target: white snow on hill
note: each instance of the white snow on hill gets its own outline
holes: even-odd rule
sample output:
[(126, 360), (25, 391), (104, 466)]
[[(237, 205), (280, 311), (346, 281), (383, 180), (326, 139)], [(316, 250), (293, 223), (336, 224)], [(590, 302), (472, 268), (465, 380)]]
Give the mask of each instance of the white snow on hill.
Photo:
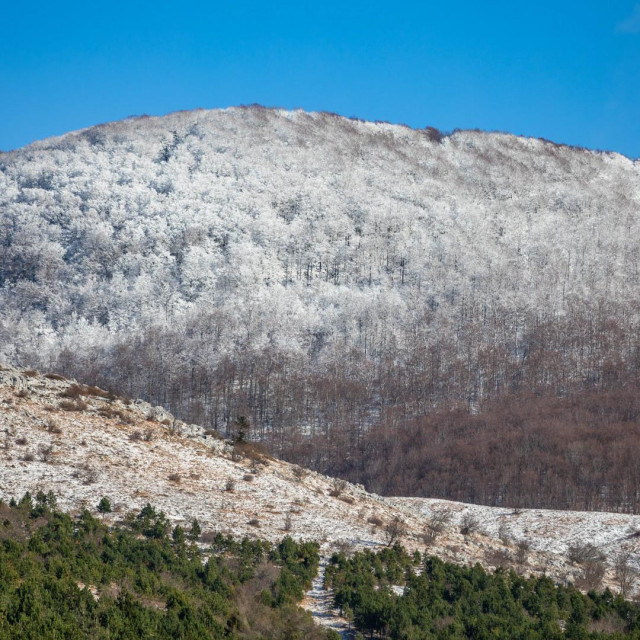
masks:
[(433, 333), (452, 331), (470, 315), (507, 313), (505, 329), (516, 341), (524, 316), (553, 317), (588, 304), (634, 309), (640, 290), (640, 164), (622, 156), (558, 146), (546, 141), (463, 130), (442, 138), (430, 130), (352, 120), (324, 113), (290, 112), (253, 107), (176, 113), (160, 118), (134, 118), (52, 138), (0, 156), (0, 355), (12, 362), (45, 362), (66, 349), (76, 353), (152, 324), (178, 323), (191, 314), (216, 312), (219, 324), (215, 342), (199, 359), (219, 361), (226, 353), (271, 348), (292, 354), (344, 353), (349, 344), (372, 354), (391, 344), (396, 350), (428, 312)]
[[(532, 545), (519, 569), (528, 573), (547, 573), (558, 580), (579, 579), (583, 568), (568, 561), (566, 551), (569, 544), (595, 543), (605, 555), (608, 567), (605, 583), (615, 586), (613, 564), (620, 553), (632, 553), (636, 563), (640, 546), (640, 516), (613, 514), (526, 510), (516, 514), (508, 510), (427, 499), (383, 498), (366, 492), (359, 486), (343, 483), (254, 452), (235, 448), (232, 444), (206, 435), (200, 427), (181, 423), (162, 410), (141, 402), (111, 397), (98, 389), (5, 366), (0, 371), (0, 432), (3, 438), (0, 453), (0, 499), (20, 498), (25, 492), (54, 491), (62, 508), (76, 512), (86, 507), (95, 512), (98, 501), (106, 495), (116, 510), (104, 518), (113, 522), (149, 503), (164, 511), (173, 522), (185, 523), (197, 517), (206, 535), (218, 531), (238, 537), (251, 536), (277, 541), (285, 535), (321, 541), (324, 554), (339, 550), (379, 547), (389, 542), (388, 531), (395, 518), (404, 524), (399, 540), (410, 549), (426, 550), (424, 536), (434, 512), (451, 514), (442, 531), (428, 549), (442, 558), (462, 563), (516, 564), (518, 542), (526, 539)], [(479, 530), (465, 535), (459, 532), (465, 516), (476, 518)]]

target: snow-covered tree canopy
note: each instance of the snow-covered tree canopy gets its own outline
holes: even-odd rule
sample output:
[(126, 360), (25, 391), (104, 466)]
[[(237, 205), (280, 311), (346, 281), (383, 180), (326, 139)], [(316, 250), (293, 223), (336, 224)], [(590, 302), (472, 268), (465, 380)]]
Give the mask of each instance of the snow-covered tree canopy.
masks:
[(640, 165), (622, 156), (558, 146), (545, 141), (467, 131), (441, 137), (428, 130), (357, 121), (323, 113), (288, 112), (255, 107), (178, 113), (160, 118), (141, 117), (52, 138), (0, 156), (0, 308), (5, 329), (3, 356), (17, 361), (27, 353), (53, 356), (65, 345), (76, 349), (154, 324), (176, 324), (193, 312), (215, 310), (225, 318), (219, 329), (218, 354), (238, 348), (271, 346), (306, 355), (348, 344), (374, 352), (391, 339), (399, 340), (429, 313), (434, 330), (461, 313), (509, 314), (515, 327), (522, 316), (554, 317), (583, 304), (623, 305), (640, 300)]

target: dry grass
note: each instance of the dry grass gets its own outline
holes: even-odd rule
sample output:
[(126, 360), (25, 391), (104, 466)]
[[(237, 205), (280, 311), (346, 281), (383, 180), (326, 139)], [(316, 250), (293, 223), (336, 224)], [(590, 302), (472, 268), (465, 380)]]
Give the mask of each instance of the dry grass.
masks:
[(126, 424), (131, 424), (131, 420), (129, 416), (123, 411), (114, 408), (110, 406), (102, 406), (98, 412), (100, 416), (110, 419), (118, 419), (121, 423)]
[(62, 434), (62, 430), (59, 425), (55, 420), (51, 419), (49, 419), (45, 427), (48, 432), (57, 435)]
[(59, 393), (59, 397), (76, 399), (82, 396), (90, 396), (104, 398), (110, 398), (113, 396), (108, 392), (103, 390), (96, 386), (81, 385), (77, 384), (73, 384), (68, 387)]
[(59, 403), (58, 407), (63, 410), (71, 412), (74, 411), (80, 412), (85, 411), (89, 408), (89, 405), (85, 402), (79, 399), (74, 401), (70, 400), (64, 400)]
[(44, 378), (51, 380), (58, 381), (63, 381), (67, 379), (63, 376), (59, 374), (53, 373), (49, 372), (51, 373), (48, 373), (44, 374)]

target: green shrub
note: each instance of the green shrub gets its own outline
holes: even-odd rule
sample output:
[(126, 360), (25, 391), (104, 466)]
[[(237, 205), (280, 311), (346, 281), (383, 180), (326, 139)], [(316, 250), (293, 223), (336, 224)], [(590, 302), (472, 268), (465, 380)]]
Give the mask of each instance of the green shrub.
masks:
[(111, 513), (112, 509), (111, 504), (108, 498), (107, 497), (103, 497), (100, 501), (97, 506), (97, 510), (101, 513)]

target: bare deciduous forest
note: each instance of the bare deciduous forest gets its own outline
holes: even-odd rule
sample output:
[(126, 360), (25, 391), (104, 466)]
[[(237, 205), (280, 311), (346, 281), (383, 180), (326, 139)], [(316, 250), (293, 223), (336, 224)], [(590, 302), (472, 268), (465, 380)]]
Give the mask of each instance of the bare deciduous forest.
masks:
[[(637, 347), (637, 334), (606, 317), (599, 320), (583, 316), (539, 324), (522, 338), (521, 357), (515, 358), (508, 346), (440, 343), (423, 351), (416, 344), (403, 362), (389, 354), (375, 361), (352, 349), (343, 360), (320, 369), (267, 349), (246, 359), (228, 359), (212, 370), (196, 366), (178, 368), (185, 335), (159, 331), (94, 355), (81, 363), (69, 352), (62, 354), (57, 369), (171, 408), (184, 419), (217, 429), (230, 436), (237, 435), (237, 419), (244, 415), (249, 426), (246, 436), (265, 441), (273, 452), (290, 461), (364, 484), (369, 490), (388, 495), (426, 496), (505, 506), (636, 511), (640, 508), (640, 473), (637, 462), (640, 439), (640, 351)], [(205, 349), (208, 334), (197, 334), (187, 331)], [(473, 336), (473, 325), (464, 327)]]

